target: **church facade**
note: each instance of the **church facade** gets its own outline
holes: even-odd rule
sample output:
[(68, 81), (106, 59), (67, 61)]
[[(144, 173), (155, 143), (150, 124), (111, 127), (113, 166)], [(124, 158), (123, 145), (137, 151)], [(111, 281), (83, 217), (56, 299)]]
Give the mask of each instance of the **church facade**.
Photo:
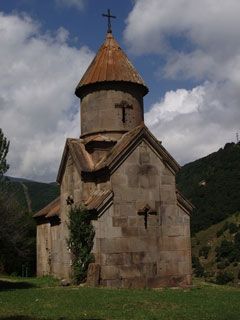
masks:
[(59, 197), (35, 215), (37, 223), (37, 272), (38, 276), (50, 274), (59, 278), (70, 279), (72, 270), (71, 265), (71, 254), (67, 246), (69, 199), (76, 205), (83, 204), (96, 218), (92, 221), (95, 231), (93, 251), (95, 260), (88, 268), (88, 284), (115, 287), (141, 287), (186, 286), (191, 284), (191, 262), (190, 217), (193, 205), (177, 190), (175, 177), (180, 168), (178, 164), (144, 124), (144, 116), (143, 97), (148, 93), (148, 89), (142, 79), (109, 31), (103, 44), (79, 83), (75, 92), (81, 101), (81, 137), (77, 139), (67, 139), (57, 178), (61, 192)]

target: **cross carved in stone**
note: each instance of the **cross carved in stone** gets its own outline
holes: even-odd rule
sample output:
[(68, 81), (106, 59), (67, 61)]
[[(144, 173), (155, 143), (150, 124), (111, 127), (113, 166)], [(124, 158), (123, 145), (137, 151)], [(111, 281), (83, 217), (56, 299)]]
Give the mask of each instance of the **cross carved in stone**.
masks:
[(148, 215), (157, 215), (157, 214), (156, 210), (151, 209), (151, 207), (147, 204), (146, 206), (138, 211), (138, 215), (143, 216), (144, 216), (144, 223), (145, 229), (147, 229), (148, 223)]
[(112, 33), (111, 23), (111, 19), (113, 18), (116, 19), (116, 16), (111, 15), (110, 9), (109, 8), (107, 14), (102, 14), (103, 17), (107, 17), (108, 19), (108, 31), (106, 32), (111, 33)]
[(115, 108), (121, 108), (122, 110), (122, 122), (125, 123), (126, 121), (126, 109), (133, 109), (133, 106), (129, 104), (128, 103), (127, 101), (123, 100), (118, 104), (115, 104)]

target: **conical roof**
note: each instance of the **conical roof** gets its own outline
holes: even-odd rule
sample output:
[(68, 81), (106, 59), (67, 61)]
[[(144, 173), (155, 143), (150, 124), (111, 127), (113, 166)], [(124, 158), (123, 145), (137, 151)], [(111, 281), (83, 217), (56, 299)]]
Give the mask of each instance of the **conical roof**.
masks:
[(77, 96), (80, 96), (82, 90), (85, 86), (101, 82), (110, 82), (121, 81), (133, 83), (141, 86), (143, 91), (144, 95), (149, 91), (143, 80), (128, 58), (119, 45), (111, 33), (107, 33), (105, 41), (98, 51), (94, 59), (83, 76), (78, 85), (75, 92)]

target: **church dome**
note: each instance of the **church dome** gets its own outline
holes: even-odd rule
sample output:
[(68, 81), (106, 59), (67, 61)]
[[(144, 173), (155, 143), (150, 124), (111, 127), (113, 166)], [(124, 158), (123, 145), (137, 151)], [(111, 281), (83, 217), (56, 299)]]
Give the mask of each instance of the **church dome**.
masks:
[(99, 83), (110, 82), (125, 82), (137, 85), (144, 95), (148, 94), (148, 89), (143, 80), (128, 58), (119, 45), (113, 36), (112, 33), (108, 32), (105, 41), (98, 51), (95, 57), (80, 81), (76, 88), (75, 93), (78, 97), (81, 97), (82, 93), (87, 86)]

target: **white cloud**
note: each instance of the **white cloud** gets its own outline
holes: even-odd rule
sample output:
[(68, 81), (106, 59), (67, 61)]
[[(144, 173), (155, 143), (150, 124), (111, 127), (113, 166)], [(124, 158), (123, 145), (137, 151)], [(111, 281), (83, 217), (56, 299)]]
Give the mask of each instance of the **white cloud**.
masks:
[(70, 7), (74, 7), (80, 10), (82, 10), (83, 9), (85, 4), (85, 0), (55, 0), (55, 1), (58, 5)]
[[(158, 51), (162, 51), (161, 45), (165, 40), (167, 43), (169, 35), (178, 35), (186, 37), (195, 44), (215, 50), (215, 47), (228, 43), (231, 47), (235, 47), (239, 32), (240, 22), (239, 18), (240, 4), (239, 0), (203, 0), (199, 1), (185, 0), (147, 0), (136, 0), (134, 7), (127, 20), (127, 28), (125, 32), (125, 37), (130, 46), (137, 51), (141, 53)], [(222, 51), (232, 51), (226, 47), (222, 47)]]
[(184, 89), (167, 92), (164, 98), (152, 106), (146, 116), (148, 123), (156, 135), (166, 143), (172, 153), (183, 163), (204, 155), (215, 150), (226, 142), (234, 140), (235, 132), (240, 130), (240, 72), (240, 40), (239, 36), (240, 22), (239, 16), (240, 10), (240, 0), (204, 0), (200, 1), (184, 0), (136, 0), (132, 11), (128, 16), (125, 34), (125, 39), (132, 51), (140, 55), (149, 53), (164, 56), (166, 60), (166, 65), (159, 72), (163, 78), (172, 79), (197, 80), (200, 85), (188, 91)]
[(225, 85), (215, 85), (207, 82), (202, 85), (194, 88), (192, 90), (180, 89), (166, 93), (164, 98), (153, 105), (145, 115), (145, 121), (151, 130), (176, 159), (182, 164), (213, 152), (224, 145), (228, 141), (233, 141), (235, 133), (239, 128), (240, 109), (236, 103), (228, 100), (230, 93)]
[(8, 174), (21, 177), (44, 180), (54, 180), (63, 148), (65, 137), (79, 137), (80, 124), (79, 119), (79, 99), (74, 96), (74, 89), (92, 58), (94, 54), (86, 47), (82, 47), (78, 50), (69, 46), (67, 42), (68, 34), (67, 30), (60, 28), (55, 35), (48, 33), (41, 33), (38, 24), (26, 16), (8, 15), (0, 14), (0, 110), (1, 114), (0, 121), (0, 126), (10, 141), (10, 149), (8, 157), (10, 168)]

